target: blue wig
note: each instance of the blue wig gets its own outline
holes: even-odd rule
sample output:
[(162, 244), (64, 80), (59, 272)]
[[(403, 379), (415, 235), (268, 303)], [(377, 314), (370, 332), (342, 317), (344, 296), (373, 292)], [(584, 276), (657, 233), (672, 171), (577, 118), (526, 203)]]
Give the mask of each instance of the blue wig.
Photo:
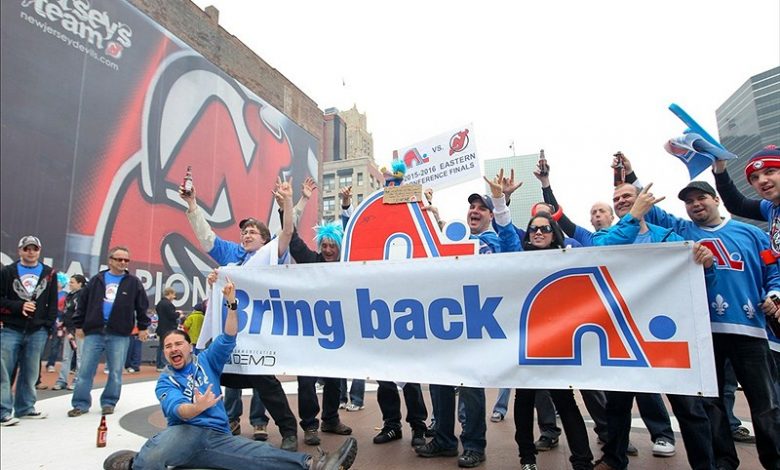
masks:
[(403, 160), (397, 159), (392, 161), (391, 168), (392, 168), (392, 172), (394, 175), (398, 173), (402, 175), (404, 175), (407, 169), (407, 168)]
[(63, 286), (67, 286), (69, 284), (69, 280), (68, 276), (64, 273), (58, 270), (57, 275), (57, 283)]
[(340, 250), (344, 232), (342, 224), (339, 221), (313, 227), (316, 233), (314, 240), (319, 248), (323, 240), (327, 239), (335, 243)]

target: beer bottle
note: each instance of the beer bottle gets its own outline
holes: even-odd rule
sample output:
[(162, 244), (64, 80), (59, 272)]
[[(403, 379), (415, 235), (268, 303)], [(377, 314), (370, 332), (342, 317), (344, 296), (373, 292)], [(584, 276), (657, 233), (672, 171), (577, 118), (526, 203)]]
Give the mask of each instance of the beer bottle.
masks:
[(543, 176), (547, 176), (549, 173), (549, 167), (545, 156), (544, 149), (541, 149), (539, 153), (539, 165), (540, 175)]
[(625, 183), (625, 167), (623, 159), (624, 158), (622, 152), (619, 151), (613, 155), (617, 160), (616, 164), (613, 169), (614, 171), (614, 186), (617, 187)]
[(191, 195), (193, 186), (192, 175), (192, 169), (190, 165), (188, 165), (186, 171), (183, 181), (182, 186), (184, 195), (188, 197)]
[(100, 424), (97, 430), (97, 447), (105, 447), (106, 445), (107, 432), (106, 417), (102, 415), (101, 419)]

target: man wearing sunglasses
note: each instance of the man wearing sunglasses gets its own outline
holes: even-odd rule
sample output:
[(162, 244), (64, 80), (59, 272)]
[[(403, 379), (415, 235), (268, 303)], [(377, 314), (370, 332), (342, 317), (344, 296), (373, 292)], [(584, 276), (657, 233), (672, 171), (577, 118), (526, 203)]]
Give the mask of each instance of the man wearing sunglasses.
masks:
[[(40, 262), (41, 244), (37, 237), (29, 235), (20, 239), (18, 246), (19, 260), (2, 268), (0, 272), (0, 348), (2, 356), (2, 366), (0, 366), (0, 425), (7, 426), (19, 423), (19, 419), (37, 419), (46, 418), (46, 413), (35, 410), (36, 397), (35, 383), (39, 375), (41, 354), (49, 331), (57, 316), (57, 292), (56, 271)], [(17, 365), (19, 370), (14, 394), (11, 390), (10, 379)]]
[(72, 408), (68, 413), (68, 417), (77, 417), (88, 412), (91, 405), (91, 392), (93, 380), (101, 356), (105, 351), (108, 380), (100, 399), (102, 415), (112, 414), (121, 394), (122, 376), (126, 356), (134, 326), (138, 326), (138, 337), (142, 342), (147, 339), (150, 320), (147, 314), (148, 300), (142, 281), (127, 270), (130, 259), (129, 249), (120, 245), (109, 249), (107, 270), (102, 271), (93, 277), (85, 288), (73, 318), (77, 339), (83, 339), (82, 362), (72, 399)]

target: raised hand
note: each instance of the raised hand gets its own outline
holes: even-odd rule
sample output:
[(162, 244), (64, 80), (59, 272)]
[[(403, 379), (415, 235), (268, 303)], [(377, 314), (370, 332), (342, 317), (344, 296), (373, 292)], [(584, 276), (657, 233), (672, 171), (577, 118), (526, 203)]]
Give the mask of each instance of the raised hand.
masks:
[(190, 194), (186, 194), (183, 186), (181, 184), (178, 189), (179, 191), (179, 196), (187, 203), (190, 213), (194, 210), (196, 206), (196, 193), (194, 185), (189, 193)]
[(491, 190), (491, 194), (493, 198), (498, 198), (502, 197), (503, 193), (503, 188), (502, 181), (504, 178), (504, 172), (503, 167), (492, 181), (483, 175), (483, 178), (489, 186)]
[(235, 299), (235, 287), (231, 279), (226, 277), (226, 282), (222, 290), (223, 295), (226, 301), (232, 303)]
[(196, 386), (194, 389), (193, 404), (197, 407), (195, 408), (200, 412), (204, 411), (212, 407), (222, 399), (222, 395), (215, 395), (212, 389), (213, 384), (209, 384), (205, 392), (201, 394), (199, 389)]
[(309, 199), (313, 194), (313, 193), (317, 188), (316, 184), (311, 176), (308, 176), (304, 181), (301, 186), (301, 191), (302, 197)]
[(665, 199), (665, 195), (657, 198), (649, 191), (652, 187), (653, 183), (650, 183), (641, 190), (638, 194), (630, 212), (636, 219), (642, 219), (655, 204)]
[(348, 186), (342, 187), (339, 191), (340, 196), (342, 201), (342, 207), (351, 206), (352, 188), (351, 184)]
[(624, 167), (625, 174), (629, 174), (633, 172), (632, 165), (630, 161), (622, 152), (618, 151), (613, 157), (611, 166), (613, 169), (617, 166), (618, 160), (618, 154), (622, 159)]
[(510, 174), (509, 178), (502, 176), (500, 177), (502, 187), (502, 191), (505, 196), (506, 200), (509, 201), (513, 192), (520, 188), (524, 182), (520, 181), (515, 184), (515, 178), (514, 169), (510, 169)]

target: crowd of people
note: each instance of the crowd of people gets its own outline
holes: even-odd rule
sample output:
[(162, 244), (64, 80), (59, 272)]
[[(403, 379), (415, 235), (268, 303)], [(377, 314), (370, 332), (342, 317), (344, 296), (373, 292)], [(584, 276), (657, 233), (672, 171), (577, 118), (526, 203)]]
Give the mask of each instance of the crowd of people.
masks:
[[(695, 469), (736, 469), (739, 465), (735, 442), (755, 443), (760, 463), (767, 469), (780, 469), (780, 352), (771, 349), (769, 338), (776, 338), (772, 325), (780, 316), (780, 150), (772, 145), (751, 156), (744, 174), (760, 198), (751, 200), (737, 190), (720, 160), (713, 165), (717, 190), (704, 181), (693, 181), (677, 193), (689, 218), (674, 216), (655, 205), (665, 198), (653, 195), (651, 183), (643, 187), (628, 159), (620, 155), (626, 179), (615, 184), (612, 205), (597, 201), (589, 211), (592, 230), (576, 225), (563, 211), (551, 189), (549, 165), (541, 164), (534, 173), (542, 185), (542, 198), (525, 226), (514, 225), (508, 208), (513, 192), (520, 186), (512, 171), (486, 180), (491, 193), (469, 195), (466, 223), (480, 255), (577, 247), (693, 241), (693, 260), (702, 266), (706, 285), (719, 397), (666, 395), (679, 425), (689, 465)], [(298, 425), (308, 446), (320, 445), (320, 432), (348, 436), (353, 430), (339, 418), (339, 410), (360, 411), (364, 406), (364, 382), (353, 379), (351, 391), (343, 378), (299, 377), (297, 419), (276, 376), (221, 373), (237, 335), (235, 287), (228, 279), (223, 290), (229, 314), (222, 333), (200, 352), (189, 334), (176, 326), (180, 318), (173, 305), (175, 290), (166, 291), (157, 306), (159, 347), (157, 395), (169, 425), (139, 451), (119, 451), (105, 460), (105, 469), (160, 468), (171, 465), (213, 468), (349, 468), (357, 453), (357, 441), (348, 437), (336, 452), (314, 456), (298, 452)], [(45, 419), (46, 413), (35, 408), (35, 384), (40, 374), (42, 349), (53, 325), (61, 323), (64, 353), (57, 389), (73, 387), (66, 382), (74, 349), (77, 353), (77, 372), (69, 417), (78, 417), (90, 411), (93, 380), (101, 354), (105, 354), (108, 379), (100, 398), (101, 414), (113, 414), (121, 393), (122, 372), (135, 367), (126, 363), (132, 337), (144, 342), (150, 322), (147, 297), (140, 280), (128, 272), (129, 251), (120, 245), (108, 251), (108, 269), (87, 280), (73, 275), (58, 318), (57, 272), (40, 262), (41, 242), (33, 235), (19, 240), (19, 260), (0, 271), (0, 311), (2, 343), (0, 425), (17, 425), (20, 419)], [(557, 447), (561, 430), (556, 424), (557, 411), (571, 452), (573, 469), (624, 470), (637, 451), (628, 439), (634, 400), (650, 433), (655, 457), (674, 456), (677, 444), (668, 411), (660, 394), (580, 390), (604, 454), (594, 461), (584, 420), (572, 390), (516, 389), (514, 394), (513, 417), (521, 469), (536, 470), (536, 453)], [(413, 450), (420, 458), (457, 457), (458, 467), (479, 467), (486, 459), (486, 421), (501, 422), (507, 414), (511, 390), (503, 389), (489, 414), (483, 388), (430, 384), (430, 421), (421, 384), (378, 381), (377, 399), (384, 425), (372, 441), (380, 445), (403, 438), (401, 399), (403, 395)], [(275, 191), (283, 228), (273, 235), (265, 222), (250, 217), (239, 222), (240, 242), (225, 241), (212, 230), (197, 202), (195, 189), (179, 188), (191, 227), (202, 248), (221, 266), (339, 262), (344, 222), (324, 224), (316, 228), (316, 251), (300, 238), (295, 226), (317, 185), (309, 178), (301, 185), (301, 199), (293, 206), (292, 181), (278, 180)], [(755, 437), (732, 414), (737, 383), (741, 385), (749, 406)], [(241, 437), (242, 389), (252, 388), (249, 421), (253, 427), (252, 440)], [(731, 213), (769, 222), (770, 232), (720, 216), (721, 201)], [(269, 413), (283, 438), (278, 448), (267, 443)], [(205, 307), (201, 306), (183, 324), (197, 336)], [(344, 220), (352, 215), (351, 186), (340, 189)], [(443, 225), (429, 190), (424, 208)], [(539, 439), (534, 439), (534, 409), (538, 415)], [(200, 443), (184, 448), (175, 444), (183, 440)], [(461, 423), (460, 440), (455, 434), (455, 420)], [(322, 386), (322, 405), (317, 396), (317, 387)]]

